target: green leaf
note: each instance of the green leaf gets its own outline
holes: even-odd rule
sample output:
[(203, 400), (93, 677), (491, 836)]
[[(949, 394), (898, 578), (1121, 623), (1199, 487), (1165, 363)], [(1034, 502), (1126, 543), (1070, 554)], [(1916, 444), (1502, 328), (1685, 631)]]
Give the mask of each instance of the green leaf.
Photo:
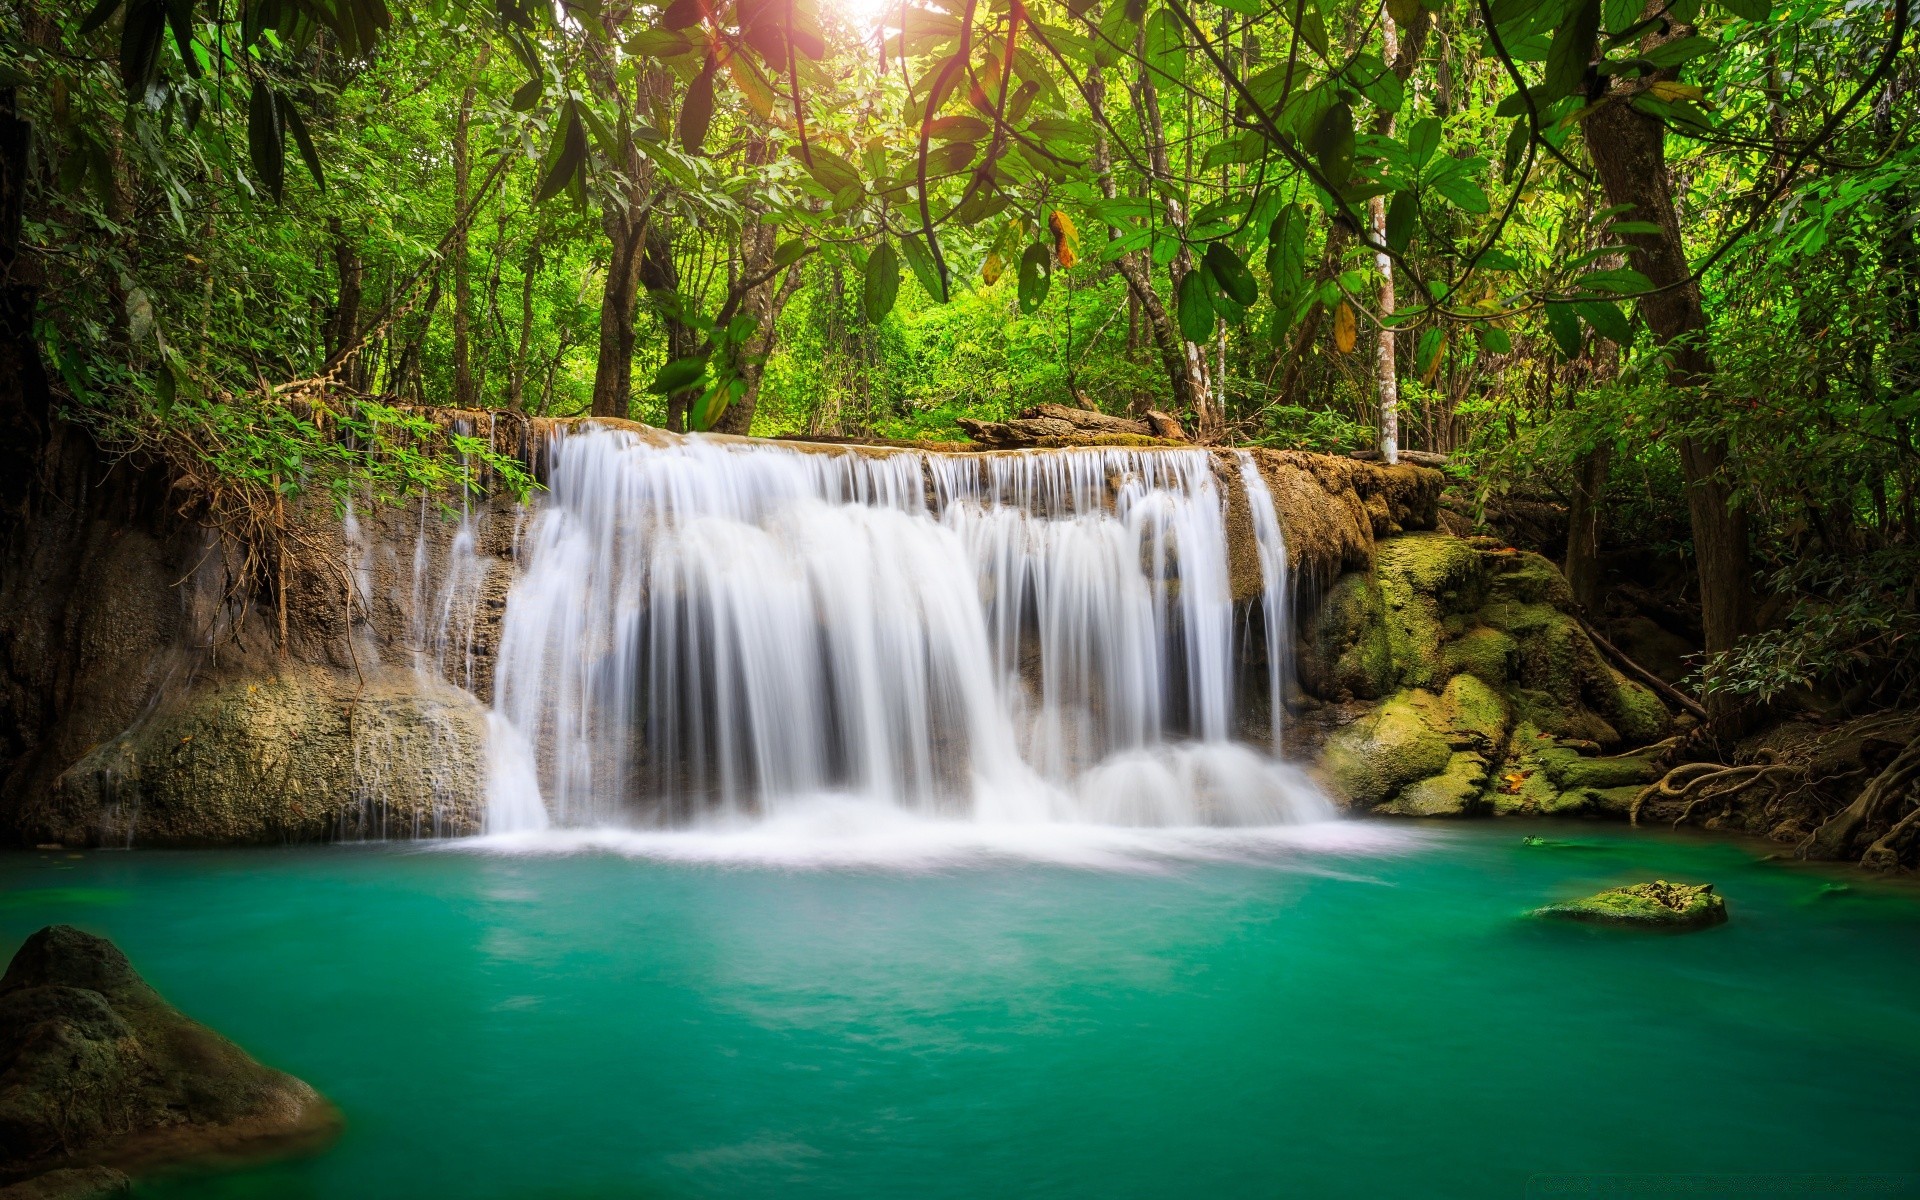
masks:
[(1351, 179), (1355, 146), (1355, 132), (1351, 106), (1344, 101), (1336, 101), (1321, 118), (1315, 130), (1311, 147), (1323, 174), (1336, 189), (1344, 188)]
[(1425, 168), (1439, 149), (1442, 134), (1441, 123), (1434, 117), (1425, 117), (1415, 122), (1406, 135), (1407, 151), (1412, 168), (1417, 172)]
[(1224, 241), (1215, 241), (1208, 246), (1204, 259), (1205, 266), (1226, 296), (1243, 309), (1257, 303), (1259, 292), (1257, 281), (1240, 256)]
[(710, 127), (714, 110), (714, 77), (716, 66), (714, 58), (710, 55), (700, 71), (689, 85), (678, 119), (677, 132), (682, 148), (689, 154), (700, 154)]
[(1395, 254), (1403, 254), (1412, 240), (1418, 223), (1419, 205), (1416, 195), (1411, 191), (1402, 191), (1395, 194), (1386, 214), (1385, 237), (1387, 245)]
[(523, 112), (532, 110), (543, 92), (544, 82), (542, 78), (537, 77), (530, 80), (515, 91), (511, 99), (510, 105), (513, 110)]
[(535, 204), (545, 203), (565, 189), (579, 171), (584, 161), (587, 148), (587, 134), (580, 119), (570, 102), (564, 110), (564, 124), (549, 155), (545, 170), (535, 194)]
[(325, 182), (320, 162), (306, 124), (296, 105), (287, 97), (278, 97), (278, 109), (285, 121), (286, 127), (292, 134), (297, 148), (317, 187), (321, 192), (325, 192)]
[(894, 307), (900, 281), (899, 256), (890, 244), (882, 243), (868, 256), (863, 283), (863, 308), (868, 322), (878, 324)]
[(665, 395), (685, 390), (697, 382), (707, 370), (707, 359), (703, 356), (692, 356), (669, 361), (658, 370), (648, 388), (651, 393)]
[(119, 8), (122, 0), (99, 0), (99, 2), (81, 24), (78, 30), (78, 36), (84, 38), (105, 23)]
[(773, 255), (773, 266), (781, 268), (786, 267), (799, 260), (806, 253), (806, 243), (801, 239), (796, 238), (788, 241), (777, 247)]
[(1512, 182), (1515, 173), (1523, 161), (1526, 149), (1531, 139), (1531, 133), (1529, 121), (1524, 115), (1515, 120), (1504, 146), (1502, 181), (1508, 184)]
[(1503, 355), (1511, 353), (1512, 349), (1511, 339), (1506, 331), (1496, 326), (1485, 324), (1479, 324), (1474, 327), (1480, 344), (1488, 353)]
[(264, 80), (255, 83), (250, 100), (248, 126), (248, 144), (251, 165), (266, 191), (276, 202), (280, 201), (284, 180), (284, 137), (277, 98), (271, 87)]
[(929, 250), (917, 234), (902, 239), (901, 243), (906, 259), (916, 278), (927, 295), (938, 303), (945, 303), (949, 298), (942, 278)]
[(1018, 308), (1023, 315), (1030, 315), (1042, 305), (1050, 287), (1051, 253), (1046, 243), (1035, 243), (1028, 246), (1021, 256), (1018, 272)]
[(1715, 0), (1716, 4), (1736, 16), (1756, 23), (1768, 21), (1771, 16), (1771, 7), (1770, 0)]
[(1188, 271), (1180, 283), (1177, 296), (1177, 311), (1178, 321), (1183, 337), (1189, 342), (1205, 344), (1214, 334), (1215, 311), (1206, 276), (1202, 270)]
[(1357, 89), (1381, 111), (1392, 113), (1398, 112), (1404, 103), (1404, 88), (1398, 76), (1376, 55), (1362, 53), (1355, 56), (1346, 76)]
[(1655, 222), (1641, 221), (1616, 221), (1609, 228), (1610, 233), (1616, 235), (1659, 235), (1663, 233), (1662, 227)]
[(1184, 29), (1171, 9), (1161, 8), (1147, 21), (1144, 33), (1145, 62), (1148, 68), (1159, 76), (1155, 81), (1158, 86), (1177, 84), (1184, 78), (1186, 55), (1183, 39)]
[(1550, 334), (1564, 358), (1571, 359), (1579, 355), (1581, 347), (1580, 322), (1573, 305), (1561, 302), (1550, 302), (1546, 305), (1545, 314)]
[(1544, 84), (1549, 100), (1571, 94), (1580, 89), (1594, 54), (1601, 16), (1601, 0), (1574, 0), (1573, 7), (1556, 30), (1549, 48), (1545, 72)]
[(1576, 286), (1590, 290), (1611, 292), (1618, 294), (1633, 294), (1651, 290), (1653, 286), (1651, 280), (1639, 271), (1627, 267), (1587, 273), (1574, 281)]
[(1433, 326), (1423, 332), (1416, 346), (1415, 357), (1416, 373), (1425, 378), (1435, 366), (1445, 341), (1444, 330), (1438, 326)]
[(1441, 179), (1432, 185), (1436, 191), (1463, 211), (1474, 214), (1484, 214), (1490, 211), (1490, 202), (1484, 190), (1464, 173), (1456, 173)]
[(1607, 301), (1586, 301), (1573, 304), (1576, 312), (1600, 335), (1623, 347), (1629, 346), (1632, 340), (1630, 323), (1616, 302)]
[(1641, 57), (1656, 68), (1668, 68), (1677, 66), (1693, 58), (1710, 53), (1717, 48), (1718, 43), (1696, 35), (1690, 35), (1657, 46), (1645, 52)]
[(1274, 219), (1269, 232), (1270, 247), (1267, 260), (1268, 271), (1272, 282), (1275, 305), (1287, 305), (1304, 290), (1306, 254), (1306, 215), (1299, 204), (1288, 204)]

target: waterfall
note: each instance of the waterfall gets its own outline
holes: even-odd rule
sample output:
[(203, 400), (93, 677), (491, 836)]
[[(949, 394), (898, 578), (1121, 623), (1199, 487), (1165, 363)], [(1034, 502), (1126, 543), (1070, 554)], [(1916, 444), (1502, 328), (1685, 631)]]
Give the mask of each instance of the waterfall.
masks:
[(1244, 452), (1237, 453), (1240, 476), (1251, 514), (1262, 579), (1262, 609), (1270, 708), (1270, 745), (1277, 754), (1283, 745), (1286, 685), (1293, 679), (1290, 578), (1284, 537), (1270, 491), (1251, 454)]
[[(665, 829), (766, 819), (811, 802), (853, 800), (913, 816), (1001, 823), (1072, 822), (1146, 826), (1267, 825), (1326, 817), (1327, 804), (1284, 763), (1236, 740), (1234, 619), (1223, 496), (1208, 451), (1098, 449), (969, 455), (819, 450), (588, 427), (559, 435), (549, 450), (550, 490), (521, 538), (521, 573), (508, 595), (495, 668), (489, 831), (613, 824)], [(1268, 638), (1284, 638), (1285, 554), (1269, 502), (1255, 504)]]

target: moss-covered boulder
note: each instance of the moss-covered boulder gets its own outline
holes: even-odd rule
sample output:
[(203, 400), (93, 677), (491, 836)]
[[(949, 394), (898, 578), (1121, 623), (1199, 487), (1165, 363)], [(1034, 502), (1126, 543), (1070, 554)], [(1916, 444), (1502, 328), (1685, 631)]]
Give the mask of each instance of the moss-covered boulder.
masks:
[(263, 1066), (230, 1042), (178, 1013), (144, 982), (111, 942), (68, 926), (50, 926), (27, 938), (0, 980), (0, 1180), (16, 1180), (54, 1170), (103, 1164), (123, 1168), (222, 1156), (252, 1156), (321, 1145), (338, 1131), (338, 1114), (310, 1086)]
[(131, 1195), (131, 1179), (123, 1172), (102, 1166), (54, 1170), (8, 1186), (0, 1187), (0, 1200), (108, 1200)]
[[(1636, 790), (1659, 774), (1653, 756), (1616, 752), (1657, 741), (1671, 729), (1671, 718), (1655, 694), (1621, 675), (1602, 656), (1576, 614), (1569, 588), (1557, 568), (1543, 557), (1440, 533), (1419, 533), (1380, 540), (1372, 570), (1343, 575), (1302, 623), (1301, 684), (1310, 694), (1343, 704), (1349, 721), (1326, 738), (1322, 766), (1330, 786), (1358, 810), (1420, 816), (1477, 814), (1627, 817)], [(1380, 707), (1352, 719), (1354, 703), (1377, 699)]]
[(1534, 911), (1537, 916), (1603, 924), (1648, 928), (1686, 930), (1703, 928), (1727, 921), (1725, 900), (1714, 891), (1712, 884), (1686, 885), (1660, 880), (1605, 890), (1588, 897), (1546, 906)]

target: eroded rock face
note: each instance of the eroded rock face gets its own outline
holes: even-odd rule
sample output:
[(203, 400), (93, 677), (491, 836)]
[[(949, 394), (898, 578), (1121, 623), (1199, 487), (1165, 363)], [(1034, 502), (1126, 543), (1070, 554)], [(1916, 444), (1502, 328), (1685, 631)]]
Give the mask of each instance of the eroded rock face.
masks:
[(62, 775), (31, 825), (39, 840), (78, 844), (194, 845), (462, 835), (477, 832), (484, 817), (486, 710), (472, 694), (411, 671), (377, 671), (363, 687), (358, 676), (315, 665), (286, 662), (272, 672), (194, 686), (78, 761)]
[(1325, 780), (1357, 810), (1407, 816), (1528, 815), (1627, 816), (1635, 792), (1660, 774), (1651, 755), (1613, 754), (1619, 748), (1653, 742), (1670, 732), (1671, 718), (1655, 695), (1609, 666), (1579, 623), (1566, 583), (1552, 563), (1533, 555), (1435, 533), (1412, 533), (1380, 541), (1373, 570), (1348, 572), (1326, 591), (1302, 629), (1299, 668), (1302, 685), (1347, 718), (1326, 739), (1320, 762)]
[(17, 1179), (60, 1168), (144, 1166), (211, 1156), (249, 1156), (320, 1145), (337, 1133), (339, 1120), (334, 1108), (299, 1079), (264, 1067), (227, 1040), (179, 1014), (145, 983), (111, 942), (68, 926), (49, 926), (27, 939), (0, 980), (0, 1180)]
[(1724, 899), (1708, 884), (1696, 885), (1676, 884), (1661, 880), (1609, 889), (1588, 897), (1538, 908), (1533, 915), (1601, 924), (1664, 929), (1699, 929), (1722, 923), (1728, 919)]

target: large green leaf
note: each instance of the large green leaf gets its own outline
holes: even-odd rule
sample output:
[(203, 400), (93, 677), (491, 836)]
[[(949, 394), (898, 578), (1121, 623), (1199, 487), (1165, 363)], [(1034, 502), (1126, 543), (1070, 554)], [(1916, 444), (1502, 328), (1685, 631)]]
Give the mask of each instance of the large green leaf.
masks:
[(945, 283), (933, 258), (926, 245), (916, 234), (902, 239), (901, 246), (907, 262), (926, 294), (938, 303), (944, 303), (949, 299)]
[(1314, 132), (1312, 149), (1322, 172), (1335, 189), (1344, 189), (1351, 178), (1355, 148), (1355, 130), (1351, 106), (1342, 100), (1331, 105), (1322, 116)]
[(1581, 347), (1580, 321), (1573, 305), (1562, 302), (1549, 302), (1545, 308), (1546, 321), (1553, 340), (1564, 358), (1571, 359), (1579, 355)]
[(248, 130), (249, 156), (254, 172), (269, 195), (277, 202), (281, 197), (284, 180), (284, 137), (278, 98), (267, 82), (263, 79), (254, 84), (249, 107)]
[(1155, 81), (1163, 86), (1181, 81), (1185, 72), (1186, 54), (1183, 42), (1183, 29), (1177, 17), (1170, 9), (1162, 8), (1154, 13), (1145, 26), (1145, 64), (1160, 77)]
[(656, 373), (648, 388), (651, 393), (665, 395), (685, 390), (701, 379), (707, 369), (707, 359), (703, 356), (691, 356), (666, 362)]
[(1602, 0), (1575, 0), (1574, 4), (1555, 32), (1548, 53), (1544, 81), (1548, 100), (1571, 94), (1581, 88), (1588, 66), (1593, 59), (1600, 22)]
[(882, 243), (869, 254), (865, 268), (863, 284), (863, 308), (868, 322), (877, 324), (893, 309), (896, 300), (900, 279), (899, 255), (890, 244)]
[(1256, 303), (1259, 294), (1257, 281), (1240, 256), (1224, 241), (1215, 241), (1209, 245), (1204, 258), (1204, 264), (1221, 290), (1236, 305), (1243, 309)]
[(1274, 219), (1269, 232), (1270, 247), (1266, 264), (1272, 281), (1274, 304), (1279, 305), (1289, 304), (1305, 289), (1306, 215), (1299, 204), (1288, 204)]
[(1617, 304), (1611, 301), (1584, 301), (1573, 305), (1576, 312), (1600, 335), (1624, 347), (1630, 344), (1632, 339), (1630, 323)]
[(1387, 245), (1397, 254), (1404, 253), (1411, 242), (1418, 224), (1419, 206), (1417, 197), (1410, 191), (1403, 191), (1395, 194), (1386, 212), (1385, 237)]
[(1035, 243), (1028, 246), (1023, 253), (1018, 267), (1018, 305), (1021, 313), (1029, 315), (1036, 311), (1044, 301), (1050, 287), (1051, 257), (1050, 248), (1044, 243)]
[(1771, 7), (1770, 0), (1714, 0), (1718, 5), (1734, 15), (1753, 22), (1765, 22), (1771, 18)]
[(1214, 333), (1215, 311), (1207, 279), (1203, 271), (1194, 270), (1188, 272), (1181, 282), (1177, 296), (1177, 318), (1183, 337), (1193, 343), (1206, 343)]

